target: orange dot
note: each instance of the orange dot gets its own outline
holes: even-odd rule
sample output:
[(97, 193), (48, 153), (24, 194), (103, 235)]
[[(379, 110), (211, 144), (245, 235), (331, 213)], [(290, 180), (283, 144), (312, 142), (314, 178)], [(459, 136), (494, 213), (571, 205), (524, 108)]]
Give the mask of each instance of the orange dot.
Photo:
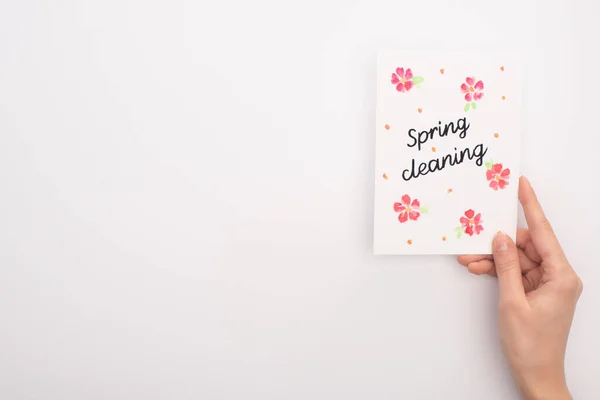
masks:
[(384, 126), (386, 130), (389, 130), (390, 128), (391, 127), (387, 124)]
[(494, 138), (498, 138), (499, 136), (499, 134), (498, 133), (494, 133)]
[(432, 147), (432, 152), (436, 152), (436, 147)]
[(502, 100), (505, 100), (507, 98), (504, 96), (502, 96)]
[(418, 108), (418, 112), (421, 113), (422, 113), (423, 109), (422, 108)]
[(408, 241), (407, 239), (407, 244), (412, 245), (413, 241), (410, 239)]
[(443, 67), (441, 70), (440, 68), (440, 73), (443, 74), (444, 74), (445, 70)]
[(504, 71), (504, 66), (501, 66), (500, 69), (502, 71)]
[(452, 187), (451, 189), (450, 187), (447, 191), (447, 193), (452, 193), (453, 191)]
[(442, 236), (442, 240), (445, 241), (447, 240), (447, 237), (446, 236)]
[(388, 181), (388, 177), (386, 173), (385, 174), (384, 172), (383, 177), (386, 181), (387, 179)]

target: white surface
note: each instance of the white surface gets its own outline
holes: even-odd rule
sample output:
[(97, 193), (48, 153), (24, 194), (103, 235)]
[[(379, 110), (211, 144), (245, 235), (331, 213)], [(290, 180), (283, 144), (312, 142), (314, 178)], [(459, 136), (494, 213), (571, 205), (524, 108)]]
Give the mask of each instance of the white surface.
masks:
[[(522, 84), (519, 59), (509, 54), (432, 52), (405, 52), (397, 50), (383, 50), (378, 53), (376, 131), (376, 155), (374, 177), (374, 255), (414, 254), (491, 254), (493, 236), (500, 230), (515, 238), (517, 225), (518, 181), (520, 168)], [(420, 86), (402, 94), (390, 81), (392, 72), (402, 66), (412, 69), (413, 73), (426, 79)], [(409, 219), (401, 223), (393, 207), (406, 194), (428, 208), (428, 213), (419, 216), (416, 221)], [(488, 186), (485, 163), (493, 161), (510, 170), (509, 184), (496, 192)], [(466, 100), (461, 88), (467, 77), (473, 77), (485, 85), (476, 110), (464, 111)], [(469, 236), (466, 232), (458, 239), (455, 228), (465, 228), (460, 221), (468, 209), (475, 212), (483, 229)], [(442, 160), (448, 156), (459, 161), (453, 166)], [(421, 165), (430, 166), (433, 160), (433, 169), (421, 174)], [(438, 131), (428, 140), (428, 131), (433, 128)], [(445, 67), (445, 74), (440, 74), (440, 67)], [(495, 138), (494, 132), (500, 132), (501, 137)], [(452, 124), (451, 133), (445, 126)]]
[(598, 150), (597, 7), (592, 1), (388, 1), (286, 2), (271, 0), (202, 3), (195, 1), (2, 1), (0, 11), (0, 319), (0, 397), (6, 399), (503, 399), (517, 398), (498, 346), (495, 322), (496, 285), (493, 280), (471, 276), (450, 257), (372, 257), (372, 231), (376, 48), (381, 47), (514, 50), (521, 53), (525, 64), (523, 170), (532, 180), (567, 253), (586, 285), (571, 334), (567, 358), (568, 379), (576, 399), (596, 399), (600, 390), (597, 372), (600, 356), (599, 270), (596, 255), (599, 234), (597, 154)]

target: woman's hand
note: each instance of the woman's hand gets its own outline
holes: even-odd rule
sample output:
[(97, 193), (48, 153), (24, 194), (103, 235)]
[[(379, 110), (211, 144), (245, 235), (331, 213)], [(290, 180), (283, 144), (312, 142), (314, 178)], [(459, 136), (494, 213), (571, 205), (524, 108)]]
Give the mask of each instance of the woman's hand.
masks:
[(475, 274), (488, 274), (499, 278), (499, 326), (501, 345), (519, 389), (525, 399), (571, 399), (566, 383), (564, 371), (564, 359), (567, 341), (577, 301), (583, 289), (581, 281), (569, 263), (545, 215), (528, 180), (522, 176), (519, 183), (519, 199), (523, 207), (529, 229), (518, 229), (516, 244), (505, 234), (499, 232), (493, 242), (493, 255), (466, 255), (458, 257), (459, 263), (468, 267), (469, 271)]

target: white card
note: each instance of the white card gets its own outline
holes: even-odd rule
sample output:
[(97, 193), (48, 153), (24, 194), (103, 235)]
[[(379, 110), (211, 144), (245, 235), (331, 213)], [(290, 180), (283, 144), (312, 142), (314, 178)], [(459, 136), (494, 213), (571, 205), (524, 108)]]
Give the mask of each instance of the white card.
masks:
[(520, 118), (521, 100), (520, 65), (514, 58), (506, 55), (387, 52), (379, 54), (377, 82), (376, 161), (374, 215), (374, 254), (490, 254), (493, 238), (499, 230), (514, 238), (516, 233), (520, 150)]

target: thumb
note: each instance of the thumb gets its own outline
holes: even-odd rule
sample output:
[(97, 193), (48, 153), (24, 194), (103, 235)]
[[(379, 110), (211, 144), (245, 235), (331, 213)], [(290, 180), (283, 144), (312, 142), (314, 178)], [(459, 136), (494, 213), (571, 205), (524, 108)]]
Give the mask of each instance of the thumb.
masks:
[(518, 252), (515, 244), (511, 238), (500, 231), (493, 240), (493, 256), (499, 283), (499, 290), (500, 302), (504, 303), (509, 302), (519, 302), (525, 300), (525, 295), (522, 278), (521, 270), (519, 262)]

